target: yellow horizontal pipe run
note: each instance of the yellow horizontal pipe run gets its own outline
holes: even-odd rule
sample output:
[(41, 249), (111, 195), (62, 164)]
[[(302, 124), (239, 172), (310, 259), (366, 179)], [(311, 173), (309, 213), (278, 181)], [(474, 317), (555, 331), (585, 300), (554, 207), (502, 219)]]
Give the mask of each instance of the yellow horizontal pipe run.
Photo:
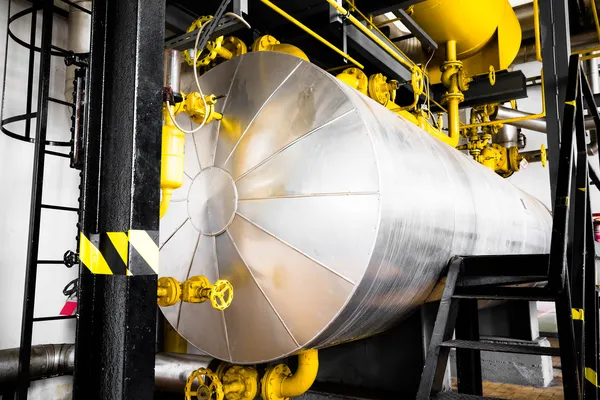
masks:
[(298, 354), (298, 369), (293, 375), (284, 379), (281, 384), (281, 397), (286, 398), (300, 396), (310, 389), (316, 378), (319, 366), (318, 355), (318, 350), (313, 349), (302, 352)]
[[(337, 4), (334, 0), (326, 0), (330, 5), (336, 9), (339, 13), (348, 18), (353, 25), (354, 25), (395, 59), (402, 64), (411, 70), (415, 67), (402, 57), (379, 38), (375, 35), (365, 26), (353, 16), (345, 9), (341, 6)], [(268, 0), (260, 0), (264, 2)]]
[(513, 118), (501, 120), (494, 120), (489, 122), (485, 122), (465, 125), (461, 126), (461, 129), (465, 129), (481, 127), (500, 124), (509, 124), (515, 122), (526, 120), (538, 119), (546, 117), (545, 113), (541, 113), (537, 114), (520, 117)]
[(573, 51), (572, 54), (586, 54), (591, 53), (596, 51), (600, 51), (600, 46), (597, 46), (593, 47), (576, 51)]
[(349, 61), (360, 69), (364, 69), (363, 65), (322, 37), (302, 23), (268, 0), (261, 0), (262, 4), (263, 3), (282, 16), (303, 30), (314, 38), (318, 40), (341, 56)]

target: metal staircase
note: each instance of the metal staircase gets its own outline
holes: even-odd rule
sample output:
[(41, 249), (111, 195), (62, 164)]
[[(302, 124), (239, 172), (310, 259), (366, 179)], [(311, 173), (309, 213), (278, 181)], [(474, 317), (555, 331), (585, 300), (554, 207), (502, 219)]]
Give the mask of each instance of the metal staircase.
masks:
[[(598, 384), (596, 376), (598, 369), (598, 291), (595, 279), (595, 249), (590, 202), (590, 180), (600, 190), (600, 182), (588, 159), (584, 122), (584, 100), (600, 132), (600, 119), (592, 92), (580, 65), (579, 56), (575, 55), (570, 60), (566, 102), (561, 134), (562, 143), (558, 160), (558, 176), (550, 254), (454, 257), (450, 262), (445, 284), (417, 396), (417, 400), (436, 399), (490, 399), (482, 396), (481, 351), (560, 356), (565, 399), (598, 399)], [(558, 328), (559, 348), (509, 344), (496, 344), (480, 340), (477, 300), (522, 300), (555, 302)], [(451, 348), (456, 348), (458, 392), (442, 392), (442, 385)]]

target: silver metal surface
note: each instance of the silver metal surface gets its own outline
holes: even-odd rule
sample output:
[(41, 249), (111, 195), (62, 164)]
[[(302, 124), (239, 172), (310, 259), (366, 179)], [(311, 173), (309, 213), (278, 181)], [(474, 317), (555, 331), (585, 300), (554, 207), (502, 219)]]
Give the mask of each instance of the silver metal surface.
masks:
[(156, 388), (166, 392), (181, 393), (184, 391), (187, 378), (194, 371), (199, 368), (208, 368), (213, 358), (208, 356), (172, 353), (157, 353), (155, 359), (155, 384)]
[[(323, 347), (379, 333), (393, 325), (425, 301), (452, 255), (540, 253), (548, 251), (551, 227), (550, 213), (541, 203), (487, 169), (334, 78), (317, 67), (292, 56), (271, 52), (257, 52), (238, 57), (213, 69), (201, 77), (203, 92), (226, 96), (215, 105), (225, 119), (208, 125), (191, 137), (193, 145), (186, 146), (186, 174), (193, 183), (207, 171), (225, 171), (234, 180), (237, 196), (233, 220), (227, 225), (233, 191), (211, 187), (211, 196), (189, 184), (174, 193), (175, 201), (161, 222), (161, 275), (184, 280), (188, 276), (205, 275), (210, 279), (229, 279), (233, 285), (235, 296), (231, 307), (220, 313), (206, 304), (187, 304), (162, 309), (166, 317), (182, 336), (208, 355), (238, 363), (256, 363), (279, 359), (302, 348)], [(211, 211), (191, 212), (188, 203), (201, 210), (214, 207), (223, 212), (213, 221)], [(219, 187), (229, 187), (225, 178)]]
[(504, 124), (493, 137), (493, 142), (507, 148), (518, 145), (518, 127), (514, 125)]
[[(513, 126), (531, 130), (538, 132), (545, 133), (547, 129), (546, 124), (546, 119), (542, 117), (543, 118), (523, 120), (507, 123)], [(509, 107), (499, 106), (496, 116), (497, 120), (517, 118), (529, 116), (534, 114), (523, 111), (514, 109)], [(585, 129), (588, 130), (595, 128), (595, 122), (591, 116), (585, 116)]]
[(174, 93), (180, 93), (181, 66), (182, 61), (181, 52), (177, 50), (171, 49), (165, 49), (164, 54), (164, 87), (170, 87)]
[[(30, 365), (30, 378), (33, 380), (59, 375), (65, 375), (72, 374), (74, 370), (74, 354), (75, 348), (73, 344), (46, 344), (32, 346)], [(15, 382), (18, 376), (19, 348), (0, 350), (0, 385)]]

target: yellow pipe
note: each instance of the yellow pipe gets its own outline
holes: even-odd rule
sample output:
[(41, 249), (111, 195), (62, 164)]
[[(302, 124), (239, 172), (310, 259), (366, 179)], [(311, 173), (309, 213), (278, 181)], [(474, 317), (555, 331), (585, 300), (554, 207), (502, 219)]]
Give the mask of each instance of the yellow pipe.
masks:
[[(374, 34), (372, 32), (345, 9), (341, 6), (337, 4), (334, 0), (326, 0), (330, 5), (336, 9), (339, 13), (348, 18), (350, 22), (354, 25), (395, 59), (402, 64), (411, 70), (416, 67), (400, 56), (397, 52), (392, 49), (378, 37)], [(267, 1), (265, 0), (261, 0), (262, 2)]]
[(541, 47), (540, 23), (539, 9), (539, 5), (538, 0), (533, 0), (534, 20), (534, 29), (535, 41), (536, 57), (537, 61), (542, 62)]
[(596, 7), (596, 3), (595, 0), (591, 0), (591, 4), (593, 15), (594, 20), (598, 37), (599, 41), (600, 39), (600, 24), (598, 15)]
[[(458, 88), (458, 84), (457, 80), (461, 79), (457, 70), (448, 78), (449, 82), (444, 84), (448, 87), (448, 92), (443, 96), (448, 96), (446, 100), (448, 120), (448, 135), (450, 138), (451, 143), (455, 143), (454, 146), (458, 144), (460, 133), (460, 123), (459, 106), (462, 96)], [(446, 58), (447, 62), (457, 62), (457, 56), (456, 41), (450, 39), (446, 44)], [(444, 75), (451, 72), (452, 68), (448, 68), (443, 74), (442, 80), (444, 83)]]
[(261, 0), (262, 4), (263, 3), (282, 16), (303, 30), (314, 38), (318, 40), (325, 45), (352, 63), (360, 69), (364, 69), (364, 66), (357, 61), (349, 55), (338, 48), (302, 23), (268, 0)]
[(593, 47), (576, 51), (574, 51), (570, 54), (586, 54), (591, 53), (596, 51), (600, 51), (600, 46), (597, 46)]
[(314, 349), (309, 349), (298, 354), (298, 370), (291, 376), (284, 378), (281, 384), (281, 396), (285, 398), (299, 396), (305, 393), (311, 387), (315, 380), (317, 375), (319, 365), (318, 356), (318, 350)]

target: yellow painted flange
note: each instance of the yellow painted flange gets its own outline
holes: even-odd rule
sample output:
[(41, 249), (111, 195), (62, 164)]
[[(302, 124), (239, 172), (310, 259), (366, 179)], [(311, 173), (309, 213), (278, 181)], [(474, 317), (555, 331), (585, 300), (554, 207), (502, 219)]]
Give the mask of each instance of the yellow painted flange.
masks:
[(280, 396), (281, 390), (280, 386), (282, 381), (286, 378), (293, 375), (290, 369), (286, 364), (276, 364), (278, 365), (271, 366), (267, 368), (261, 380), (261, 396), (263, 400), (286, 400), (290, 398)]
[(258, 371), (253, 367), (246, 367), (235, 365), (228, 369), (222, 379), (225, 389), (225, 395), (228, 400), (252, 400), (258, 395)]
[(158, 279), (157, 301), (158, 305), (162, 307), (171, 306), (177, 303), (181, 298), (182, 292), (180, 283), (175, 278), (169, 277), (162, 277)]
[(346, 69), (335, 77), (362, 93), (368, 96), (368, 78), (364, 72), (357, 68), (352, 67)]
[[(224, 400), (224, 394), (223, 385), (215, 373), (208, 369), (204, 368), (200, 368), (192, 372), (186, 381), (185, 390), (185, 396), (186, 400), (192, 400), (195, 398), (199, 400)], [(197, 379), (199, 385), (196, 389), (194, 383)], [(208, 380), (211, 382), (207, 384)]]
[(280, 44), (280, 41), (278, 40), (274, 37), (270, 35), (264, 35), (255, 40), (251, 47), (251, 51), (255, 52), (256, 51), (263, 51), (268, 49), (272, 47), (273, 45)]
[(370, 97), (382, 105), (386, 105), (392, 98), (392, 94), (387, 83), (387, 79), (382, 73), (377, 73), (369, 77), (368, 86), (368, 93)]
[(233, 366), (234, 365), (228, 362), (223, 361), (221, 362), (220, 362), (215, 371), (215, 372), (219, 378), (220, 379), (222, 380), (223, 377), (227, 371), (227, 370)]
[(489, 68), (489, 72), (488, 76), (489, 80), (491, 86), (494, 86), (496, 82), (496, 75), (495, 70), (493, 65), (490, 65)]

